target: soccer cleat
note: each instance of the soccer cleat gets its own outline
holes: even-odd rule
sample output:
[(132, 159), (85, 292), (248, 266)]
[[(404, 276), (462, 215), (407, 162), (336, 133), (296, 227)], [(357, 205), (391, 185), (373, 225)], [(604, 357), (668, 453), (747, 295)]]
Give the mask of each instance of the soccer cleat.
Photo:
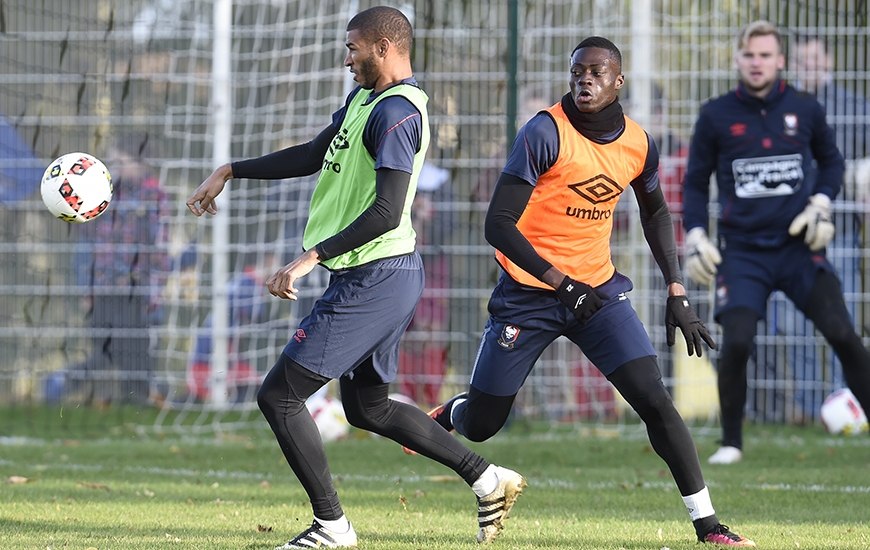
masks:
[[(462, 393), (455, 396), (446, 402), (437, 406), (430, 410), (427, 414), (446, 430), (451, 433), (454, 429), (450, 417), (450, 413), (453, 405), (457, 399), (462, 399), (467, 398), (467, 393)], [(412, 450), (403, 446), (402, 449), (406, 454), (413, 455), (419, 454)]]
[(479, 544), (487, 544), (493, 541), (504, 527), (504, 522), (509, 516), (510, 511), (526, 485), (525, 479), (518, 473), (508, 469), (496, 466), (496, 472), (498, 479), (498, 485), (494, 491), (484, 497), (478, 497), (478, 516), (479, 530), (477, 538)]
[(712, 455), (708, 458), (708, 463), (713, 464), (730, 464), (738, 462), (742, 459), (743, 455), (742, 451), (738, 448), (731, 446), (722, 446)]
[(285, 550), (315, 548), (357, 548), (357, 537), (351, 523), (346, 533), (336, 533), (327, 529), (315, 520), (314, 520), (311, 526), (306, 530), (293, 539), (281, 546), (275, 548), (275, 550)]
[(754, 542), (730, 531), (728, 527), (722, 524), (717, 524), (713, 529), (702, 538), (698, 538), (701, 542), (721, 545), (724, 546), (747, 547), (757, 547)]

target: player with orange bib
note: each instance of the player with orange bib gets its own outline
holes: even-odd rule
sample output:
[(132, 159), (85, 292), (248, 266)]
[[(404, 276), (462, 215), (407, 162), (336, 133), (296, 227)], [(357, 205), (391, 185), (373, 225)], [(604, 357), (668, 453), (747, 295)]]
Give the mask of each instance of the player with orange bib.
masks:
[(672, 472), (700, 541), (728, 546), (754, 547), (755, 543), (730, 531), (715, 516), (693, 440), (662, 381), (654, 347), (626, 294), (633, 287), (629, 279), (617, 271), (611, 260), (610, 244), (614, 209), (623, 192), (631, 185), (638, 200), (645, 237), (667, 283), (668, 295), (666, 320), (668, 345), (673, 345), (677, 326), (685, 336), (689, 354), (702, 354), (702, 341), (714, 348), (713, 340), (689, 303), (682, 283), (672, 220), (658, 180), (658, 153), (654, 141), (638, 124), (624, 116), (617, 95), (624, 82), (620, 50), (606, 38), (592, 37), (583, 40), (571, 54), (570, 91), (560, 102), (537, 114), (521, 129), (496, 186), (485, 221), (485, 237), (496, 249), (496, 260), (504, 270), (488, 304), (490, 317), (484, 330), (469, 389), (430, 413), (441, 425), (474, 441), (486, 441), (504, 425), (516, 396), (543, 350), (561, 335), (572, 340), (617, 389), (645, 423), (652, 446)]

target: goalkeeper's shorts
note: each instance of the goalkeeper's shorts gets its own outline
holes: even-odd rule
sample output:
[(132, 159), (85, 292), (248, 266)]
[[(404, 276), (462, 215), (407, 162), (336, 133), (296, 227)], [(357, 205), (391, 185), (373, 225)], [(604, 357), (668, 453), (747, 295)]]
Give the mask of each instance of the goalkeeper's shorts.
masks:
[(811, 252), (801, 237), (796, 237), (775, 248), (762, 248), (737, 242), (730, 238), (721, 248), (722, 262), (717, 269), (714, 316), (718, 320), (720, 314), (731, 309), (742, 307), (751, 309), (762, 319), (767, 318), (767, 301), (773, 290), (781, 290), (802, 312), (807, 304), (807, 299), (819, 273), (825, 271), (836, 274), (835, 270), (825, 257), (824, 251)]

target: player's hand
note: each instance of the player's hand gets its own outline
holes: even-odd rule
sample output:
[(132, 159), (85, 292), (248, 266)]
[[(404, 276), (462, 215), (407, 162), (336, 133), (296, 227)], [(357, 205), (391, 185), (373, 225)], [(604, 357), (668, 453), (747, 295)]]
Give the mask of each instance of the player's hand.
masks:
[(231, 165), (227, 164), (218, 168), (204, 181), (199, 186), (187, 200), (186, 204), (190, 211), (197, 216), (201, 216), (205, 211), (214, 216), (217, 212), (217, 206), (214, 200), (223, 190), (227, 181), (232, 178), (232, 170)]
[(685, 337), (688, 355), (696, 353), (698, 357), (702, 357), (702, 339), (712, 349), (716, 349), (716, 345), (708, 330), (693, 309), (685, 295), (669, 296), (667, 302), (666, 321), (666, 331), (667, 345), (672, 347), (675, 343), (675, 331), (678, 326)]
[(581, 324), (585, 324), (595, 312), (601, 308), (603, 303), (601, 297), (591, 286), (574, 280), (566, 275), (556, 291), (557, 296), (561, 303), (567, 307)]
[(818, 193), (811, 196), (805, 209), (793, 219), (789, 227), (788, 231), (791, 236), (796, 236), (805, 230), (804, 241), (812, 251), (822, 250), (832, 240), (835, 230), (834, 225), (831, 220), (831, 199), (826, 195)]
[(706, 232), (703, 228), (697, 227), (689, 231), (686, 236), (687, 255), (685, 262), (685, 267), (690, 278), (699, 285), (710, 286), (714, 283), (717, 267), (723, 260), (717, 248), (709, 239)]
[(314, 249), (310, 249), (279, 270), (268, 279), (266, 285), (270, 293), (275, 296), (283, 299), (298, 300), (297, 296), (298, 290), (295, 286), (295, 281), (311, 272), (319, 262), (317, 254)]

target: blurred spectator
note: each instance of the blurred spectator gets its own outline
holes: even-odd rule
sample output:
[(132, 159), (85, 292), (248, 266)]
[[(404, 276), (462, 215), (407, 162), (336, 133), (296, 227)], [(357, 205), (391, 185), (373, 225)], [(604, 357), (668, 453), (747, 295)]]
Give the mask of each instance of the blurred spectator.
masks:
[[(31, 148), (25, 143), (9, 120), (0, 111), (0, 206), (9, 207), (35, 193), (39, 188), (39, 184), (45, 167), (40, 160), (36, 158)], [(12, 228), (4, 227), (4, 231)]]
[[(269, 295), (264, 282), (279, 268), (275, 253), (265, 253), (256, 261), (249, 264), (229, 281), (227, 291), (229, 306), (229, 370), (227, 374), (227, 387), (231, 401), (240, 402), (246, 399), (253, 399), (259, 380), (256, 366), (249, 363), (243, 354), (245, 332), (243, 327), (266, 320), (267, 312), (265, 298)], [(212, 332), (213, 319), (211, 311), (206, 317), (197, 335), (188, 366), (187, 375), (187, 385), (189, 398), (201, 403), (208, 399), (211, 384)]]
[(426, 279), (425, 289), (400, 348), (399, 371), (401, 375), (400, 392), (421, 405), (432, 406), (441, 402), (440, 389), (447, 367), (448, 343), (444, 336), (449, 324), (449, 299), (442, 294), (451, 288), (450, 271), (450, 256), (442, 249), (448, 242), (453, 231), (454, 215), (448, 204), (453, 200), (450, 172), (427, 161), (423, 166), (418, 182), (417, 192), (412, 208), (412, 223), (417, 236), (417, 248), (423, 260)]
[(867, 118), (870, 114), (870, 105), (865, 97), (835, 82), (833, 77), (834, 61), (824, 38), (812, 35), (798, 36), (795, 44), (790, 53), (790, 69), (795, 76), (794, 87), (814, 95), (825, 108), (829, 125), (834, 129), (838, 147), (847, 161), (868, 157), (870, 145), (870, 124)]
[(87, 288), (86, 310), (92, 331), (92, 354), (82, 362), (68, 367), (65, 372), (67, 393), (96, 404), (107, 405), (114, 402), (143, 402), (148, 398), (153, 367), (150, 351), (150, 334), (148, 328), (162, 322), (161, 289), (169, 268), (166, 221), (169, 211), (167, 196), (161, 184), (143, 161), (143, 153), (148, 144), (148, 135), (128, 135), (118, 140), (106, 155), (105, 162), (113, 178), (114, 194), (110, 207), (102, 216), (89, 223), (73, 227), (80, 232), (79, 251), (75, 256), (75, 270), (79, 286)]

